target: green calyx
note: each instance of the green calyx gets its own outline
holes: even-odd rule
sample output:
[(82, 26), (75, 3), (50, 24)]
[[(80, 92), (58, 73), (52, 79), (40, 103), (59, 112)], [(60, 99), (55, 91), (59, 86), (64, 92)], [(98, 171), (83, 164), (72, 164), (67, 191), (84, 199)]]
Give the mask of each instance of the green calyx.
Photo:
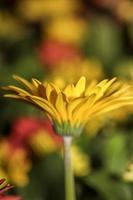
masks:
[(57, 134), (61, 136), (68, 136), (77, 137), (81, 134), (83, 130), (83, 126), (79, 125), (81, 126), (71, 126), (69, 122), (68, 124), (67, 122), (61, 124), (54, 122), (53, 127)]

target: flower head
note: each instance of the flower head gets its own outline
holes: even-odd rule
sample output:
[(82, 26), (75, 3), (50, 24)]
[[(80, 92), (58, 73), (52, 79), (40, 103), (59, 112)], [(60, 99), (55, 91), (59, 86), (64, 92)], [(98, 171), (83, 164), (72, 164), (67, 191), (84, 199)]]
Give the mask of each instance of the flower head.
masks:
[(106, 79), (97, 84), (94, 80), (88, 86), (86, 83), (86, 79), (83, 75), (76, 84), (69, 84), (65, 86), (65, 87), (61, 89), (56, 85), (52, 83), (42, 83), (36, 79), (32, 79), (32, 82), (28, 82), (28, 81), (18, 76), (14, 76), (14, 78), (25, 86), (27, 90), (11, 85), (3, 88), (12, 92), (12, 94), (6, 94), (5, 96), (25, 101), (36, 106), (45, 111), (49, 118), (52, 120), (54, 128), (58, 134), (68, 136), (73, 135), (79, 135), (82, 131), (83, 128), (87, 121), (93, 117), (98, 115), (123, 106), (133, 104), (133, 95), (131, 92), (131, 86), (117, 81), (116, 78), (110, 80)]

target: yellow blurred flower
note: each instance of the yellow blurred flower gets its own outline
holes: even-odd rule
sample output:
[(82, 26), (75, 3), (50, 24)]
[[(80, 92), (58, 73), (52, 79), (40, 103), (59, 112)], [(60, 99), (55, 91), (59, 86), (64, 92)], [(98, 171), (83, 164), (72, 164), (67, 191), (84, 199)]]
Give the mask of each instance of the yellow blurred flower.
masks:
[[(79, 18), (77, 18), (73, 16), (66, 16), (68, 17), (63, 17), (55, 18), (55, 19), (51, 21), (46, 30), (45, 26), (46, 28), (46, 24), (44, 24), (44, 31), (45, 35), (47, 32), (47, 37), (51, 39), (53, 39), (61, 42), (72, 43), (78, 43), (82, 40), (81, 39), (83, 40), (85, 33), (85, 32), (87, 29), (87, 25), (85, 21)], [(46, 35), (45, 36), (46, 38)]]
[(96, 59), (91, 58), (89, 59), (82, 59), (76, 60), (73, 62), (64, 62), (57, 65), (59, 66), (55, 66), (49, 76), (47, 76), (48, 81), (52, 81), (51, 80), (59, 87), (62, 88), (64, 87), (66, 83), (73, 82), (78, 79), (80, 78), (81, 74), (87, 78), (87, 82), (89, 82), (92, 80), (102, 80), (104, 76), (103, 67), (102, 69), (102, 64)]
[(10, 37), (15, 38), (24, 34), (25, 32), (25, 31), (20, 23), (17, 19), (13, 17), (8, 13), (4, 12), (0, 12), (0, 37), (8, 37), (8, 38)]
[(25, 150), (23, 149), (19, 149), (17, 150), (16, 150), (9, 160), (8, 165), (8, 169), (9, 177), (15, 185), (19, 186), (20, 187), (26, 186), (27, 185), (29, 181), (28, 174), (27, 174), (31, 168), (31, 164), (29, 160), (27, 158), (27, 154)]
[[(133, 84), (133, 61), (131, 60), (125, 60), (127, 61), (123, 61), (118, 64), (120, 65), (117, 65), (115, 69), (115, 73), (121, 80), (129, 82), (127, 83), (129, 84)], [(125, 106), (127, 107), (117, 109), (117, 110), (111, 112), (110, 114), (110, 118), (111, 118), (116, 121), (120, 122), (126, 120), (133, 112), (133, 107), (129, 106)]]
[(98, 116), (94, 119), (96, 120), (91, 119), (89, 120), (85, 127), (85, 131), (87, 134), (87, 135), (91, 136), (89, 135), (94, 136), (98, 133), (98, 131), (102, 129), (106, 123), (108, 119), (105, 114), (104, 116), (103, 114), (102, 118), (101, 116)]
[(127, 182), (133, 182), (133, 162), (130, 162), (126, 171), (123, 176), (123, 179)]
[(106, 79), (98, 83), (92, 81), (89, 85), (86, 85), (86, 79), (83, 75), (76, 84), (70, 84), (66, 85), (62, 90), (56, 84), (50, 83), (44, 84), (36, 79), (32, 79), (32, 83), (18, 76), (14, 76), (14, 78), (25, 86), (27, 90), (14, 86), (7, 86), (2, 89), (8, 90), (13, 93), (4, 95), (7, 97), (14, 98), (23, 101), (25, 101), (38, 107), (47, 114), (53, 123), (54, 128), (59, 135), (66, 136), (75, 136), (80, 135), (86, 123), (91, 119), (96, 116), (118, 108), (124, 106), (133, 104), (133, 95), (131, 91), (131, 86), (119, 82), (114, 78), (110, 80)]
[(59, 145), (57, 143), (54, 139), (54, 138), (51, 137), (49, 133), (45, 132), (45, 134), (43, 129), (42, 131), (40, 131), (32, 136), (30, 140), (30, 144), (32, 147), (32, 148), (35, 152), (36, 153), (40, 155), (52, 153), (58, 150), (56, 149), (59, 149)]
[(129, 106), (125, 106), (127, 107), (123, 107), (118, 109), (111, 112), (109, 118), (112, 118), (110, 119), (114, 120), (118, 122), (121, 122), (127, 120), (129, 116), (133, 113), (133, 107)]
[(28, 173), (31, 167), (31, 164), (28, 158), (27, 159), (27, 154), (25, 150), (23, 149), (13, 149), (10, 147), (10, 143), (5, 140), (1, 141), (0, 142), (0, 175), (1, 177), (5, 177), (11, 181), (16, 185), (22, 187), (28, 184), (29, 179), (28, 177)]
[(77, 145), (73, 145), (71, 148), (72, 162), (73, 170), (76, 176), (84, 176), (88, 174), (90, 170), (90, 161), (88, 155), (83, 152), (82, 151)]
[(38, 0), (40, 1), (34, 0), (22, 0), (24, 1), (20, 1), (18, 8), (18, 12), (25, 18), (29, 20), (35, 21), (37, 20), (44, 19), (45, 17), (49, 17), (62, 16), (60, 15), (64, 16), (79, 9), (80, 5), (79, 4), (76, 0)]

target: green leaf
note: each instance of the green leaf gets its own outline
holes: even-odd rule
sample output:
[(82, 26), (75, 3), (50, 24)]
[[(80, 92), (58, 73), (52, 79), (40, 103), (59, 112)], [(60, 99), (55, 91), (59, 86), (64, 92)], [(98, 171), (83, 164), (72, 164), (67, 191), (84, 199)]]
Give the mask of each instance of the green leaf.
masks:
[(129, 159), (128, 156), (126, 145), (127, 140), (126, 139), (126, 135), (122, 134), (113, 134), (106, 138), (106, 140), (104, 146), (104, 150), (103, 155), (104, 159), (104, 163), (107, 170), (108, 171), (115, 174), (121, 175), (124, 171), (127, 165)]
[(132, 197), (132, 192), (130, 188), (127, 184), (124, 183), (119, 180), (116, 180), (116, 179), (109, 176), (109, 174), (104, 171), (99, 171), (101, 172), (96, 172), (91, 174), (91, 175), (87, 177), (86, 182), (87, 184), (95, 189), (107, 200), (132, 200), (133, 196)]

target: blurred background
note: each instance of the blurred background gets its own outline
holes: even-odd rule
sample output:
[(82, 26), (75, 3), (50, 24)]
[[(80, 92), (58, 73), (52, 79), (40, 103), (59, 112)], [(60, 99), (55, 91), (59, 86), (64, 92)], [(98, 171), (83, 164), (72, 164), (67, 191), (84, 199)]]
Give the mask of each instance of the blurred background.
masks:
[[(27, 79), (36, 78), (43, 81), (53, 81), (61, 87), (65, 86), (63, 81), (75, 81), (82, 75), (86, 75), (88, 82), (95, 79), (99, 81), (105, 78), (111, 78), (116, 76), (121, 80), (133, 83), (133, 0), (0, 0), (0, 85), (5, 86), (9, 84), (16, 84), (12, 78), (12, 74), (19, 75)], [(62, 153), (62, 139), (53, 132), (50, 122), (47, 119), (41, 112), (31, 106), (13, 100), (2, 98), (2, 92), (1, 90), (0, 107), (0, 112), (1, 116), (0, 125), (0, 178), (6, 177), (9, 182), (15, 186), (11, 192), (21, 196), (25, 200), (64, 200), (64, 183)], [(79, 138), (75, 139), (72, 148), (73, 167), (75, 176), (77, 200), (133, 200), (133, 147), (132, 143), (133, 139), (133, 107), (127, 107), (110, 113), (107, 115), (90, 121), (85, 128), (83, 135)]]

